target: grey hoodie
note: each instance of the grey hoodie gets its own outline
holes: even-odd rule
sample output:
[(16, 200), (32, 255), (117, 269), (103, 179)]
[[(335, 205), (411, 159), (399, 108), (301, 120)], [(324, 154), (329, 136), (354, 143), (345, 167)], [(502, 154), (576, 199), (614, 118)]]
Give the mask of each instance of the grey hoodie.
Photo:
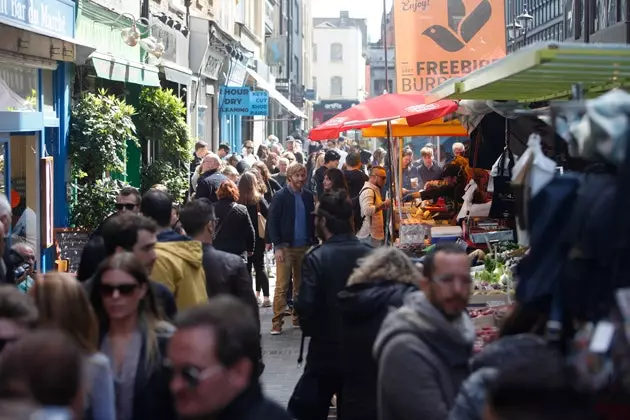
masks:
[(422, 292), (416, 292), (407, 296), (404, 306), (389, 314), (382, 325), (374, 346), (374, 355), (378, 363), (378, 396), (379, 420), (445, 420), (453, 404), (461, 384), (468, 374), (469, 361), (475, 336), (474, 325), (466, 313), (457, 320), (452, 322), (446, 319), (440, 311), (432, 305)]

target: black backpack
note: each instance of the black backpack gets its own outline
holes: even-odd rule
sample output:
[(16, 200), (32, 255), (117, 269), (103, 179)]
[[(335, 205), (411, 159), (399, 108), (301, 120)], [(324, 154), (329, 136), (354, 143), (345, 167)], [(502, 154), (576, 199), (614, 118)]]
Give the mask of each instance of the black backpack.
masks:
[[(363, 224), (365, 217), (361, 215), (360, 196), (366, 189), (370, 189), (370, 187), (363, 187), (359, 193), (356, 197), (352, 198), (353, 212), (355, 231), (355, 233), (359, 232)], [(377, 198), (374, 197), (374, 204)]]

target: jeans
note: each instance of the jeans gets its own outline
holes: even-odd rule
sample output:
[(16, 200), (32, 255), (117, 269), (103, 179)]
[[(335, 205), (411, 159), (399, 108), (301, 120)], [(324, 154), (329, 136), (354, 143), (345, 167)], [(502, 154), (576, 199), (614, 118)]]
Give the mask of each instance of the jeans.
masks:
[(252, 256), (248, 258), (247, 265), (248, 271), (251, 275), (253, 267), (255, 274), (255, 279), (256, 291), (258, 292), (262, 291), (264, 297), (269, 297), (270, 294), (269, 289), (269, 280), (265, 268), (265, 241), (258, 237), (256, 240), (254, 252)]
[[(293, 300), (295, 301), (299, 292), (301, 277), (301, 268), (303, 258), (309, 247), (288, 248), (284, 248), (284, 262), (276, 262), (276, 283), (273, 304), (274, 315), (272, 321), (274, 326), (282, 326), (283, 322), (284, 312), (287, 304), (286, 295), (288, 287), (292, 282), (293, 290)], [(293, 318), (297, 320), (297, 314), (293, 309)]]

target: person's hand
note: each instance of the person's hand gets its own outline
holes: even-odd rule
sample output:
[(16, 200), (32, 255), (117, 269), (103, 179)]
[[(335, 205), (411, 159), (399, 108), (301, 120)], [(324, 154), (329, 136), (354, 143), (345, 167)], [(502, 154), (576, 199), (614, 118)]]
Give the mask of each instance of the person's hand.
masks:
[(383, 201), (381, 205), (382, 208), (389, 208), (391, 204), (391, 199), (387, 199)]
[(271, 245), (273, 244), (266, 244), (265, 247), (266, 251), (271, 251), (273, 246)]
[(285, 259), (285, 254), (283, 249), (279, 249), (275, 250), (275, 258), (277, 263), (284, 263)]

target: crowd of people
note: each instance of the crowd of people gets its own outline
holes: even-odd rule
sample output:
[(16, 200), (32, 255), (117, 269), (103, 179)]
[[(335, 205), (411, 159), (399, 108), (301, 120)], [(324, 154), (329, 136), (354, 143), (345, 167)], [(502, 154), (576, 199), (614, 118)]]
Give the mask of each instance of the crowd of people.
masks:
[[(7, 280), (14, 267), (1, 263), (4, 284), (0, 288), (0, 419), (48, 418), (48, 414), (70, 419), (117, 420), (171, 419), (268, 420), (325, 420), (333, 403), (341, 420), (589, 419), (588, 401), (571, 387), (571, 378), (535, 331), (538, 320), (516, 306), (498, 341), (473, 358), (474, 327), (466, 309), (471, 292), (470, 261), (460, 246), (439, 245), (418, 265), (395, 247), (386, 247), (383, 214), (392, 204), (383, 193), (389, 176), (382, 148), (370, 153), (344, 140), (328, 142), (322, 149), (303, 151), (299, 139), (287, 138), (283, 146), (273, 135), (256, 150), (248, 140), (239, 154), (222, 144), (213, 153), (203, 141), (196, 144), (191, 170), (190, 193), (186, 203), (175, 204), (164, 187), (157, 185), (142, 195), (133, 187), (124, 187), (116, 197), (116, 211), (95, 230), (83, 251), (77, 275), (54, 272)], [(259, 307), (273, 307), (271, 336), (283, 334), (285, 317), (309, 339), (305, 368), (285, 409), (265, 397), (260, 379), (264, 368)], [(4, 221), (12, 210), (5, 197), (0, 197), (0, 237), (11, 228)], [(418, 176), (423, 179), (438, 169), (425, 159)], [(33, 257), (24, 247), (14, 250), (26, 259)], [(270, 292), (269, 276), (275, 276), (274, 296)]]

